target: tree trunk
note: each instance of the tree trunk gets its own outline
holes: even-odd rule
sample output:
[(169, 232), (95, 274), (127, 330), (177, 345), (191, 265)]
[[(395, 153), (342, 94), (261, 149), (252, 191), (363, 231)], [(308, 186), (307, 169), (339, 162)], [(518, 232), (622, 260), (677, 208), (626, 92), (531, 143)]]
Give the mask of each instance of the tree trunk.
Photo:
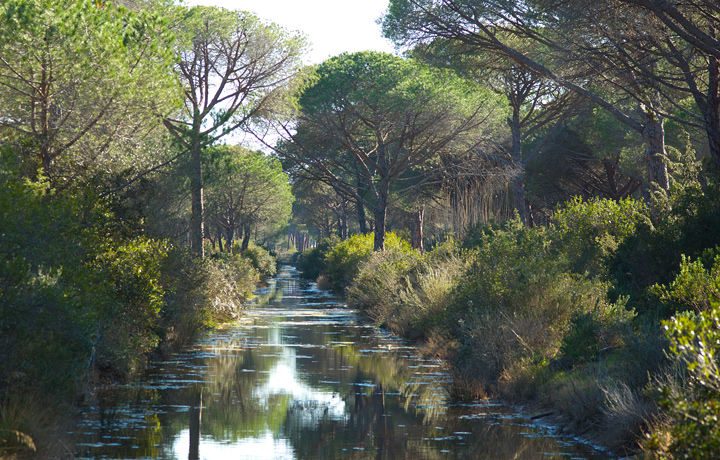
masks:
[(245, 252), (248, 248), (251, 235), (251, 226), (246, 224), (243, 228), (243, 239), (241, 245), (241, 254)]
[(348, 237), (348, 218), (347, 201), (343, 200), (341, 206), (340, 220), (339, 224), (340, 228), (340, 236), (341, 240), (346, 240)]
[(361, 234), (368, 234), (368, 226), (366, 217), (365, 208), (363, 203), (358, 201), (356, 205), (357, 205), (358, 222)]
[(514, 175), (511, 183), (513, 194), (513, 205), (524, 225), (528, 224), (528, 214), (525, 200), (524, 179), (524, 165), (522, 155), (522, 137), (520, 127), (520, 116), (519, 107), (513, 107), (513, 118), (506, 120), (511, 130), (512, 144), (510, 154), (512, 165), (514, 169)]
[(374, 237), (374, 251), (385, 251), (385, 239), (386, 217), (386, 207), (383, 206), (381, 210), (376, 210), (374, 213), (375, 220)]
[(424, 206), (420, 206), (414, 214), (414, 218), (412, 236), (412, 244), (413, 248), (422, 252), (424, 251), (423, 242), (423, 232), (424, 210)]
[(714, 161), (716, 168), (720, 169), (720, 61), (716, 58), (711, 58), (709, 64), (709, 82), (704, 113), (704, 115), (710, 153)]
[(643, 139), (645, 143), (644, 162), (645, 162), (648, 179), (652, 186), (665, 190), (669, 190), (669, 182), (666, 161), (666, 153), (664, 139), (664, 134), (663, 120), (658, 115), (646, 113), (644, 127), (642, 134)]
[(191, 172), (191, 198), (192, 202), (191, 217), (191, 250), (197, 257), (204, 258), (204, 249), (203, 245), (204, 235), (204, 213), (203, 192), (202, 169), (202, 149), (199, 140), (195, 139), (193, 143), (191, 154), (192, 169)]
[[(357, 200), (356, 203), (359, 228), (361, 234), (368, 234), (368, 225), (366, 215), (365, 207), (361, 200)], [(364, 197), (368, 190), (368, 187), (364, 185), (364, 183), (361, 177), (358, 177), (357, 182), (357, 192), (359, 196)]]
[(232, 247), (235, 230), (233, 227), (231, 227), (227, 229), (226, 236), (226, 252), (230, 254), (232, 254)]

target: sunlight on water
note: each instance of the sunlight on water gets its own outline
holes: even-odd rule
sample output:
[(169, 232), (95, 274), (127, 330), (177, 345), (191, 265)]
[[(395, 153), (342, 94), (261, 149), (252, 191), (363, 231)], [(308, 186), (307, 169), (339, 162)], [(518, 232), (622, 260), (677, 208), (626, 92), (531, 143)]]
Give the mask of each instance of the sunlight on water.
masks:
[(192, 347), (151, 368), (144, 378), (131, 385), (109, 388), (84, 408), (84, 419), (74, 432), (79, 458), (238, 459), (447, 459), (608, 459), (590, 447), (561, 437), (519, 416), (512, 408), (488, 400), (473, 404), (449, 405), (445, 386), (451, 379), (439, 362), (420, 357), (414, 348), (393, 336), (363, 323), (359, 316), (313, 284), (301, 282), (293, 269), (287, 268), (265, 289), (260, 290), (255, 306), (247, 311), (247, 317), (233, 326), (213, 331), (198, 339)]

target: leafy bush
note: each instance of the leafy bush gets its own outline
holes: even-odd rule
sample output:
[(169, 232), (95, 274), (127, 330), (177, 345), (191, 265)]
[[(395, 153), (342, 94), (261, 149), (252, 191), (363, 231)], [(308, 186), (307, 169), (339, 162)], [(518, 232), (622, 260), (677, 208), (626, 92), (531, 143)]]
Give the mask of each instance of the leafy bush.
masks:
[(708, 249), (720, 245), (720, 183), (715, 170), (704, 171), (706, 181), (701, 183), (696, 179), (685, 182), (674, 180), (671, 192), (667, 197), (663, 197), (654, 204), (655, 214), (652, 225), (639, 225), (635, 232), (622, 242), (608, 264), (610, 272), (614, 279), (611, 295), (616, 298), (621, 295), (630, 297), (630, 305), (640, 314), (648, 313), (668, 319), (679, 308), (688, 308), (673, 302), (663, 302), (658, 298), (659, 292), (651, 286), (658, 285), (667, 285), (675, 279), (683, 262), (683, 257), (694, 259), (702, 258), (705, 266), (710, 268), (712, 261), (703, 256)]
[(651, 288), (651, 292), (657, 295), (666, 305), (666, 311), (677, 312), (692, 310), (697, 312), (709, 310), (711, 299), (720, 297), (720, 292), (718, 288), (718, 280), (720, 280), (720, 247), (705, 251), (702, 258), (709, 262), (704, 263), (701, 259), (692, 261), (686, 256), (682, 255), (680, 270), (675, 279), (667, 286), (656, 284)]
[[(663, 386), (663, 397), (661, 403), (670, 419), (668, 430), (670, 443), (663, 442), (662, 438), (665, 433), (659, 432), (654, 434), (646, 445), (655, 454), (663, 458), (667, 453), (674, 458), (697, 459), (714, 459), (720, 457), (720, 425), (717, 418), (720, 413), (720, 314), (720, 298), (714, 293), (710, 298), (711, 307), (707, 310), (699, 313), (689, 312), (679, 314), (664, 323), (671, 342), (670, 350), (674, 357), (686, 365), (687, 372), (686, 381), (679, 391), (671, 386)], [(716, 282), (716, 292), (720, 291), (720, 282)]]
[(624, 336), (633, 329), (631, 323), (635, 316), (635, 312), (625, 309), (626, 298), (616, 303), (605, 303), (599, 304), (589, 311), (577, 311), (572, 315), (568, 332), (562, 340), (560, 351), (563, 356), (575, 364), (594, 360), (598, 358), (603, 350), (609, 350), (624, 345)]
[[(333, 291), (337, 293), (343, 294), (346, 288), (351, 285), (356, 276), (358, 275), (361, 263), (369, 259), (373, 252), (373, 246), (374, 236), (372, 233), (364, 235), (355, 235), (335, 245), (326, 255), (327, 271)], [(386, 234), (386, 250), (394, 251), (392, 250), (412, 251), (410, 244), (393, 233)]]
[(143, 366), (148, 355), (159, 343), (161, 337), (158, 322), (160, 312), (164, 305), (164, 292), (160, 284), (162, 260), (166, 255), (167, 249), (163, 243), (142, 238), (137, 238), (116, 246), (110, 245), (96, 257), (93, 266), (103, 278), (106, 291), (110, 293), (105, 303), (97, 306), (99, 312), (94, 341), (94, 363), (99, 369), (121, 376), (131, 375)]
[(552, 232), (542, 228), (524, 228), (511, 222), (503, 226), (493, 224), (489, 229), (474, 233), (477, 244), (472, 256), (472, 262), (458, 283), (447, 325), (460, 340), (459, 364), (484, 385), (496, 388), (502, 387), (510, 391), (531, 383), (536, 375), (555, 357), (571, 325), (571, 318), (590, 312), (596, 307), (606, 305), (606, 284), (568, 273), (566, 258), (552, 250)]
[(243, 257), (249, 260), (253, 267), (265, 276), (272, 276), (277, 274), (277, 259), (271, 255), (269, 251), (262, 247), (252, 244), (250, 244), (246, 250), (242, 254)]
[(618, 247), (628, 236), (632, 235), (640, 224), (650, 225), (648, 208), (643, 202), (631, 199), (618, 201), (597, 198), (585, 201), (578, 196), (564, 205), (555, 215), (552, 222), (556, 234), (552, 242), (558, 250), (565, 254), (574, 273), (604, 277), (607, 272), (606, 265), (609, 258), (614, 255)]
[(303, 277), (307, 279), (316, 280), (319, 276), (327, 271), (327, 263), (326, 259), (327, 255), (340, 241), (336, 236), (331, 238), (326, 238), (320, 241), (317, 246), (308, 249), (301, 254), (299, 258), (298, 265), (300, 271)]
[[(407, 247), (390, 247), (383, 251), (373, 253), (371, 244), (368, 259), (359, 263), (358, 273), (348, 288), (347, 293), (348, 304), (352, 307), (364, 310), (367, 315), (377, 323), (383, 326), (389, 325), (396, 309), (400, 307), (400, 293), (411, 285), (410, 277), (418, 270), (422, 260), (420, 253)], [(404, 331), (396, 329), (396, 332), (402, 333)]]

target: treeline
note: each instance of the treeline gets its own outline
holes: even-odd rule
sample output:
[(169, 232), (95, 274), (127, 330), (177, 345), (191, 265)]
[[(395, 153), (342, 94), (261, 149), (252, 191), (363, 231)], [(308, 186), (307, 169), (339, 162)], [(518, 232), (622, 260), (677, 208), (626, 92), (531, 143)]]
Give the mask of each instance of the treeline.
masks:
[(304, 41), (249, 14), (205, 7), (189, 8), (162, 1), (10, 0), (0, 4), (0, 457), (30, 455), (47, 458), (66, 455), (59, 439), (68, 428), (62, 420), (72, 420), (72, 403), (91, 396), (95, 386), (126, 381), (143, 369), (150, 356), (162, 355), (185, 343), (200, 330), (237, 317), (263, 275), (276, 273), (276, 259), (270, 249), (280, 240), (289, 218), (293, 199), (287, 177), (279, 161), (249, 147), (223, 144), (223, 139), (247, 129), (260, 116), (280, 111), (299, 65)]

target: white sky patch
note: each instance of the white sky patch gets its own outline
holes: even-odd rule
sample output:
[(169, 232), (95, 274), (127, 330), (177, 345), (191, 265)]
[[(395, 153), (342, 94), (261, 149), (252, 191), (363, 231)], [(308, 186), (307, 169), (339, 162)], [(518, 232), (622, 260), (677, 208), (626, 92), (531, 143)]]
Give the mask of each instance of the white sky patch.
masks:
[(382, 37), (381, 26), (375, 21), (383, 16), (389, 4), (389, 0), (202, 0), (184, 0), (185, 5), (197, 5), (218, 6), (233, 10), (240, 10), (252, 12), (262, 19), (275, 23), (291, 31), (299, 31), (308, 37), (311, 48), (307, 63), (319, 63), (330, 57), (346, 52), (352, 52), (370, 50), (393, 53), (394, 49), (391, 42)]

